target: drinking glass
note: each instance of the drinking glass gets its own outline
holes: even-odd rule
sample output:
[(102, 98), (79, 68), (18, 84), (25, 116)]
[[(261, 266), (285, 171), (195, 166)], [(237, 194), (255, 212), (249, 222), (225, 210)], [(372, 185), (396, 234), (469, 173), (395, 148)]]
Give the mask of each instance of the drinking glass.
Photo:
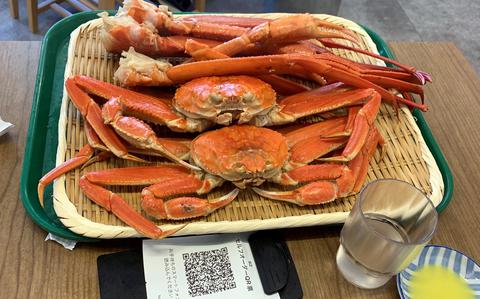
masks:
[(409, 183), (393, 179), (380, 179), (367, 184), (362, 190), (341, 231), (340, 244), (336, 258), (337, 266), (346, 280), (359, 287), (369, 289), (380, 287), (386, 283), (391, 277), (407, 267), (410, 262), (418, 255), (421, 250), (431, 239), (435, 230), (438, 216), (433, 204), (422, 191)]

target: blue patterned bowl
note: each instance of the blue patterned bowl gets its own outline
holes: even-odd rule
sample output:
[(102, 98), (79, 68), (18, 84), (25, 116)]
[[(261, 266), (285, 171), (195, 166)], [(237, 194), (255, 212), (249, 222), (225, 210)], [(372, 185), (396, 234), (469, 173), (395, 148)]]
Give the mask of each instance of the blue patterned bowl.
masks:
[(466, 281), (469, 286), (473, 291), (476, 298), (480, 298), (480, 266), (473, 260), (462, 253), (449, 247), (436, 245), (427, 245), (421, 252), (409, 265), (409, 266), (397, 275), (397, 288), (400, 295), (401, 299), (411, 299), (408, 288), (413, 273), (425, 265), (438, 265), (451, 270), (456, 273)]

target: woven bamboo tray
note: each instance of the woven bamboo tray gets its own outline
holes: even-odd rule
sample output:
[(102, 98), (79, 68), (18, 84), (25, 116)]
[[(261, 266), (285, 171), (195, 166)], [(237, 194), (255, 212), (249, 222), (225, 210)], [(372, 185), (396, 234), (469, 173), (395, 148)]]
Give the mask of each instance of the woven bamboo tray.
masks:
[[(300, 207), (292, 204), (265, 199), (247, 189), (242, 191), (236, 200), (226, 207), (215, 212), (209, 216), (187, 221), (155, 221), (163, 229), (169, 229), (175, 226), (189, 223), (175, 235), (238, 232), (278, 228), (320, 225), (344, 222), (355, 201), (356, 196), (347, 197), (324, 205)], [(386, 147), (382, 156), (378, 150), (371, 162), (366, 182), (380, 178), (395, 178), (409, 182), (424, 191), (436, 206), (442, 201), (444, 189), (441, 173), (409, 110), (402, 107), (397, 118), (390, 105), (382, 105), (376, 124), (386, 141)], [(55, 181), (53, 195), (54, 208), (57, 215), (64, 225), (75, 233), (91, 238), (118, 238), (141, 237), (134, 229), (126, 225), (114, 215), (108, 212), (85, 197), (79, 187), (79, 178), (86, 172), (117, 167), (138, 166), (134, 162), (117, 159), (111, 159), (104, 162), (96, 163), (83, 169), (70, 172)], [(65, 78), (76, 74), (87, 75), (113, 84), (113, 74), (118, 66), (119, 56), (107, 53), (100, 42), (99, 35), (101, 20), (97, 19), (83, 24), (71, 34)], [(74, 156), (87, 141), (83, 131), (83, 121), (80, 114), (71, 102), (64, 89), (58, 129), (59, 140), (56, 159), (58, 165)], [(358, 25), (348, 20), (333, 16), (319, 14), (314, 16), (342, 25), (356, 33), (362, 47), (374, 53), (378, 53), (375, 45), (366, 32)], [(142, 187), (112, 187), (111, 190), (119, 194), (132, 206), (141, 213), (140, 194)], [(349, 51), (332, 49), (335, 54), (360, 62), (384, 65), (382, 61)], [(207, 198), (213, 198), (232, 190), (232, 185), (228, 183), (209, 194)], [(286, 14), (257, 14), (244, 16), (276, 18)]]

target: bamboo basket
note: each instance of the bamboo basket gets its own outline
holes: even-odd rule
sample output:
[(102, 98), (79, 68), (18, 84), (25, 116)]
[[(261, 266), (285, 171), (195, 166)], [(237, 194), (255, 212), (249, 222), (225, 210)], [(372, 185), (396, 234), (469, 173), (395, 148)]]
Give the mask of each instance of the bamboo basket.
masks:
[[(320, 225), (344, 222), (355, 201), (356, 196), (339, 199), (328, 204), (302, 207), (292, 204), (265, 199), (248, 189), (242, 191), (231, 204), (205, 217), (186, 221), (155, 221), (163, 229), (170, 229), (176, 226), (188, 224), (175, 235), (240, 232), (279, 228)], [(434, 159), (421, 134), (410, 111), (406, 108), (400, 108), (398, 118), (390, 106), (382, 104), (376, 124), (386, 141), (386, 146), (382, 156), (378, 150), (371, 161), (366, 182), (381, 178), (395, 178), (409, 182), (425, 192), (436, 206), (442, 201), (444, 188), (441, 174)], [(134, 229), (126, 225), (114, 215), (108, 212), (85, 197), (79, 187), (79, 178), (86, 172), (105, 169), (139, 165), (133, 162), (117, 159), (110, 160), (93, 164), (81, 170), (71, 171), (54, 182), (54, 208), (59, 218), (65, 226), (77, 234), (94, 238), (119, 238), (142, 237)], [(87, 75), (113, 84), (113, 74), (118, 66), (119, 55), (108, 54), (98, 38), (102, 20), (96, 19), (83, 24), (71, 34), (68, 52), (68, 59), (65, 71), (65, 78), (76, 74)], [(58, 127), (59, 139), (56, 160), (57, 165), (73, 157), (87, 141), (83, 131), (83, 119), (64, 91)], [(333, 16), (319, 14), (315, 16), (343, 26), (356, 33), (362, 47), (374, 53), (378, 53), (375, 45), (366, 32), (358, 25), (348, 20)], [(143, 187), (112, 187), (111, 190), (121, 195), (128, 203), (145, 216), (140, 207), (140, 193)], [(384, 65), (382, 61), (349, 51), (332, 49), (335, 54), (360, 62)], [(208, 194), (207, 198), (213, 198), (232, 190), (233, 185), (227, 183)], [(286, 14), (257, 14), (244, 16), (275, 18)]]

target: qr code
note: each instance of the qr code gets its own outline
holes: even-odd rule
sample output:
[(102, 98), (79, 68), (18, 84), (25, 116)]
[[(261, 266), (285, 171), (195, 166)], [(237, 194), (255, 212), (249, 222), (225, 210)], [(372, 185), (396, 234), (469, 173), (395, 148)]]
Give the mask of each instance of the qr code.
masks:
[(235, 288), (236, 287), (227, 248), (227, 246), (219, 249), (189, 253), (184, 253), (183, 258), (188, 286), (188, 291), (190, 296), (193, 297), (216, 293)]

